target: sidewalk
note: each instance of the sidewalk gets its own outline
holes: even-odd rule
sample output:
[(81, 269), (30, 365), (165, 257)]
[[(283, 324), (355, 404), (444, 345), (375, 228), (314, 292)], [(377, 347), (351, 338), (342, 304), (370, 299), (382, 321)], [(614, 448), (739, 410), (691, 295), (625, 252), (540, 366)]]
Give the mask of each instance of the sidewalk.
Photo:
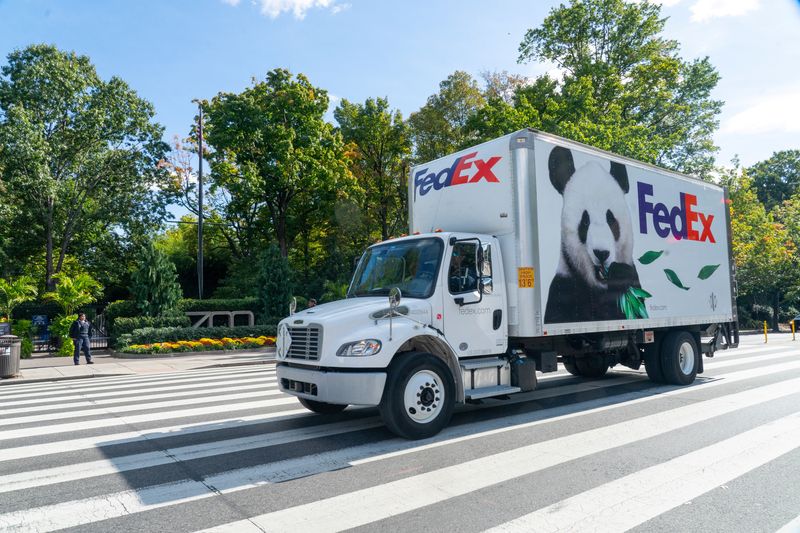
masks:
[(93, 355), (94, 365), (87, 365), (82, 355), (80, 365), (75, 366), (71, 357), (34, 356), (33, 358), (21, 360), (20, 374), (17, 378), (0, 379), (0, 388), (7, 385), (122, 375), (155, 374), (205, 368), (273, 363), (275, 359), (275, 349), (248, 351), (240, 351), (222, 354), (200, 354), (175, 357), (163, 357), (155, 356), (145, 359), (125, 359), (113, 357), (107, 353), (99, 352)]

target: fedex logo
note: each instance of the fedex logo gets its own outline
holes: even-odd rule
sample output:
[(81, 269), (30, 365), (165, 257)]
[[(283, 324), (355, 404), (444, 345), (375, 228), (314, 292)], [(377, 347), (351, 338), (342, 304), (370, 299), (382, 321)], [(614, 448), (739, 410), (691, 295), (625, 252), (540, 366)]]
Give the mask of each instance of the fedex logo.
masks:
[(648, 234), (648, 214), (652, 219), (652, 224), (658, 237), (666, 238), (671, 232), (676, 240), (708, 241), (712, 243), (716, 243), (711, 228), (714, 216), (695, 211), (697, 203), (697, 196), (686, 193), (680, 193), (680, 204), (671, 208), (662, 203), (654, 203), (648, 200), (653, 196), (653, 185), (638, 181), (638, 197), (640, 233)]
[[(424, 197), (431, 189), (438, 190), (443, 188), (466, 183), (475, 183), (483, 179), (489, 182), (500, 182), (491, 169), (501, 160), (500, 156), (491, 157), (485, 160), (475, 159), (477, 152), (473, 152), (456, 159), (452, 166), (445, 168), (438, 172), (428, 172), (428, 168), (417, 171), (414, 176), (414, 194), (416, 199), (417, 194)], [(469, 174), (474, 166), (474, 173)]]

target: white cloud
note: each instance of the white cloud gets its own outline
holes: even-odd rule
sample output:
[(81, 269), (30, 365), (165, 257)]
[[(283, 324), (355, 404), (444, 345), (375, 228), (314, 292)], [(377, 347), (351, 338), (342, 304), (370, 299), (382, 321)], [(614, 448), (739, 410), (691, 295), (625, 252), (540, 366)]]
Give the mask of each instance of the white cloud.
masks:
[[(741, 16), (760, 8), (761, 0), (694, 0), (689, 7), (692, 22), (703, 22), (714, 18), (731, 17)], [(684, 0), (655, 0), (664, 7), (672, 7), (682, 2)], [(642, 0), (627, 0), (632, 3), (640, 3)]]
[(800, 86), (794, 86), (781, 91), (764, 95), (745, 109), (735, 114), (722, 124), (721, 133), (752, 134), (775, 133), (800, 133), (800, 107), (798, 103), (800, 99)]
[(692, 14), (691, 19), (694, 22), (702, 22), (714, 18), (742, 16), (759, 8), (761, 0), (698, 0), (689, 8)]
[(344, 3), (342, 4), (336, 4), (332, 5), (330, 9), (332, 14), (336, 14), (349, 9), (353, 6), (349, 3)]

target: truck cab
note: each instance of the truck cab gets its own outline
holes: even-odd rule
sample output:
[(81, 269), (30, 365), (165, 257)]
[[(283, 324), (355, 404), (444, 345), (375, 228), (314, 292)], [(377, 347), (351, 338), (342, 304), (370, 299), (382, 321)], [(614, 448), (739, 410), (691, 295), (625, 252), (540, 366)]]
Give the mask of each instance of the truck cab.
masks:
[(321, 305), (291, 315), (279, 324), (277, 347), (279, 385), (283, 391), (296, 395), (304, 405), (315, 412), (337, 412), (350, 404), (379, 406), (388, 426), (403, 435), (416, 438), (439, 431), (448, 421), (454, 403), (521, 390), (512, 386), (507, 361), (498, 357), (508, 349), (507, 305), (503, 264), (497, 238), (487, 235), (449, 232), (438, 232), (388, 240), (368, 248), (359, 261), (345, 300)]

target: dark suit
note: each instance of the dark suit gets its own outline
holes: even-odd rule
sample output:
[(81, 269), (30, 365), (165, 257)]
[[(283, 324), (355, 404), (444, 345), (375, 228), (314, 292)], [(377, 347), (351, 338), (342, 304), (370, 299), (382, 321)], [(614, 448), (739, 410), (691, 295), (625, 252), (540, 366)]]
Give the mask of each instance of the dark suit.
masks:
[(70, 336), (74, 342), (74, 352), (73, 359), (75, 364), (79, 364), (81, 350), (83, 350), (87, 363), (91, 362), (92, 358), (90, 350), (90, 340), (92, 327), (90, 322), (77, 320), (70, 326)]

